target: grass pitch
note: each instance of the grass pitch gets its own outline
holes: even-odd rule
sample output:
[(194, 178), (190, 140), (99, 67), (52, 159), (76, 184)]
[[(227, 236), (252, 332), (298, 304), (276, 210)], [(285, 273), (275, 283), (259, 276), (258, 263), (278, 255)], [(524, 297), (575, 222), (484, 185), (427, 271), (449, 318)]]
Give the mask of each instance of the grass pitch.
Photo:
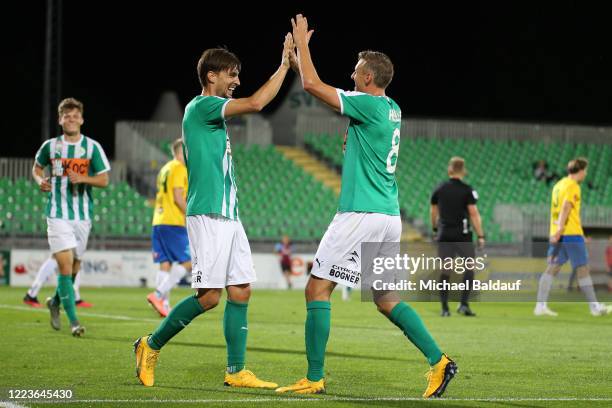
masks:
[[(0, 406), (50, 407), (51, 402), (40, 400), (8, 400), (8, 389), (72, 389), (74, 394), (73, 400), (52, 403), (64, 406), (190, 406), (323, 407), (486, 406), (539, 407), (612, 406), (612, 390), (609, 358), (612, 347), (612, 316), (592, 318), (585, 303), (558, 303), (551, 306), (561, 315), (556, 318), (537, 318), (532, 315), (533, 303), (474, 303), (477, 318), (468, 318), (455, 314), (450, 318), (440, 318), (438, 303), (413, 303), (439, 345), (459, 365), (459, 373), (448, 387), (443, 400), (421, 401), (420, 397), (426, 386), (427, 361), (395, 326), (377, 312), (373, 304), (360, 302), (358, 292), (350, 302), (343, 302), (337, 292), (332, 300), (332, 326), (326, 361), (327, 395), (305, 397), (264, 391), (223, 387), (225, 345), (222, 329), (223, 304), (197, 318), (162, 350), (156, 372), (156, 386), (151, 388), (142, 387), (135, 376), (132, 342), (139, 336), (150, 333), (160, 321), (145, 300), (147, 289), (83, 288), (83, 297), (96, 305), (91, 309), (78, 309), (80, 320), (88, 328), (84, 338), (72, 338), (64, 315), (62, 332), (51, 330), (46, 309), (33, 309), (20, 303), (25, 289), (0, 287), (0, 402)], [(303, 291), (254, 291), (249, 308), (249, 332), (247, 367), (264, 379), (285, 385), (305, 376), (304, 330), (305, 306)], [(186, 288), (172, 292), (173, 303), (192, 292)], [(41, 300), (52, 293), (52, 288), (45, 288), (39, 296)]]

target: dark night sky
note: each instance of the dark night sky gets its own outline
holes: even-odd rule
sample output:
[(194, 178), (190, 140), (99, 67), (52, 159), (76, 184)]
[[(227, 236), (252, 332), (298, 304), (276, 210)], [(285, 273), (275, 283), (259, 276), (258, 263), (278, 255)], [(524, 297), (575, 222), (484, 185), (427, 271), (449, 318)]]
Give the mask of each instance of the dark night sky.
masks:
[[(121, 119), (146, 120), (152, 114), (161, 93), (166, 90), (176, 90), (183, 105), (200, 92), (195, 70), (197, 60), (203, 49), (224, 44), (242, 59), (241, 86), (235, 96), (248, 96), (275, 70), (279, 62), (284, 33), (290, 29), (289, 16), (302, 11), (316, 30), (311, 45), (314, 60), (322, 80), (337, 87), (352, 89), (350, 77), (358, 50), (374, 49), (386, 52), (395, 63), (396, 75), (387, 93), (399, 102), (405, 117), (418, 116), (445, 118), (488, 119), (593, 124), (612, 124), (612, 40), (608, 9), (589, 8), (578, 2), (552, 3), (531, 2), (517, 7), (514, 2), (458, 3), (450, 5), (439, 2), (426, 6), (407, 3), (399, 10), (395, 2), (351, 3), (297, 3), (282, 6), (260, 2), (255, 6), (244, 6), (237, 2), (165, 2), (164, 6), (129, 2), (80, 2), (64, 0), (63, 63), (63, 96), (73, 96), (85, 102), (86, 123), (82, 132), (102, 142), (109, 156), (113, 156), (114, 122)], [(7, 115), (1, 123), (1, 132), (20, 142), (5, 144), (1, 156), (31, 157), (40, 144), (45, 12), (44, 1), (34, 1), (12, 6), (20, 9), (5, 10), (2, 32), (3, 50), (3, 98)], [(274, 103), (265, 110), (274, 110)]]

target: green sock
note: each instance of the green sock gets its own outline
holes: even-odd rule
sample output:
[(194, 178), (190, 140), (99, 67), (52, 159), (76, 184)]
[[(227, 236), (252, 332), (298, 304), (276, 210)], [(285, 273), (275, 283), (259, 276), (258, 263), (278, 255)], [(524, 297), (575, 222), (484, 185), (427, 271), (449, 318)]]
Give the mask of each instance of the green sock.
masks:
[(305, 326), (305, 336), (306, 350), (308, 365), (307, 379), (311, 381), (320, 381), (324, 376), (324, 362), (326, 346), (329, 336), (330, 331), (331, 309), (330, 301), (313, 301), (307, 303), (307, 316)]
[(227, 369), (228, 373), (235, 373), (244, 369), (245, 363), (246, 348), (248, 331), (247, 315), (248, 303), (240, 303), (232, 301), (228, 299), (226, 303), (223, 322), (224, 332), (227, 348)]
[(435, 341), (431, 336), (420, 317), (413, 308), (404, 302), (401, 302), (392, 309), (389, 320), (402, 330), (407, 337), (426, 357), (431, 367), (441, 360), (442, 354)]
[(189, 324), (193, 319), (201, 314), (205, 311), (199, 302), (196, 296), (190, 296), (180, 301), (170, 312), (167, 316), (148, 339), (148, 345), (155, 350), (159, 350), (173, 337)]
[(71, 276), (64, 275), (58, 274), (58, 284), (56, 293), (58, 296), (71, 324), (77, 323), (78, 321), (76, 314), (76, 310), (74, 290), (72, 285), (72, 281)]

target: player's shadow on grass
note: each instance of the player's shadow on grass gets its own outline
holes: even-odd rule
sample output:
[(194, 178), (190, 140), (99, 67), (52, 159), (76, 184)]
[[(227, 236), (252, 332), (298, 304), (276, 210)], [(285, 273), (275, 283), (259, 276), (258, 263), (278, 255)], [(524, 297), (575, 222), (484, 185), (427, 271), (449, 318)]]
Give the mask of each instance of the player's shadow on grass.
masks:
[[(395, 407), (399, 408), (410, 407), (430, 407), (434, 406), (439, 407), (467, 408), (480, 407), (497, 407), (502, 406), (528, 408), (543, 407), (547, 405), (529, 405), (522, 402), (496, 401), (467, 401), (453, 400), (451, 396), (450, 399), (440, 398), (442, 399), (426, 400), (400, 400), (396, 401), (390, 400), (382, 400), (378, 401), (374, 400), (350, 401), (351, 405), (363, 405), (369, 407)], [(342, 402), (342, 400), (336, 400), (335, 402)], [(347, 397), (345, 394), (343, 397)], [(356, 396), (355, 398), (361, 398)], [(334, 400), (329, 401), (334, 402)]]
[[(339, 357), (353, 359), (360, 359), (381, 361), (413, 361), (413, 359), (400, 358), (396, 357), (386, 356), (366, 355), (327, 351), (326, 353), (326, 357)], [(305, 350), (290, 350), (273, 348), (263, 347), (248, 347), (247, 351), (261, 352), (279, 354), (286, 354), (304, 356), (305, 354)], [(174, 342), (171, 345), (189, 347), (195, 347), (216, 348), (225, 350), (226, 346), (225, 345), (198, 343)]]
[[(381, 361), (394, 361), (415, 362), (421, 360), (408, 358), (403, 358), (395, 356), (366, 355), (327, 351), (325, 356), (332, 357), (338, 357), (350, 359), (370, 360)], [(305, 355), (305, 350), (292, 350), (272, 348), (262, 347), (248, 347), (247, 350), (251, 352), (260, 352), (278, 354), (285, 354), (303, 356)], [(167, 345), (172, 346), (203, 348), (226, 349), (226, 345), (201, 343), (193, 343), (177, 341), (172, 341)], [(91, 337), (86, 337), (83, 339), (92, 340), (111, 341), (125, 344), (130, 346), (134, 339), (126, 338), (101, 336)]]

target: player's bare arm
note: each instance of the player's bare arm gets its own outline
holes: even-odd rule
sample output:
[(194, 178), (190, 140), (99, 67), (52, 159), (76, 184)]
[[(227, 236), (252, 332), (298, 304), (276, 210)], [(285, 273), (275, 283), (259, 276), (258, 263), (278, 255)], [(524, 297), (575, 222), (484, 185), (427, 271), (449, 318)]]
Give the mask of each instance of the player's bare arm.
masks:
[(87, 184), (95, 187), (104, 188), (108, 186), (109, 182), (108, 171), (97, 175), (92, 176), (84, 175), (78, 173), (68, 169), (68, 176), (72, 184)]
[(438, 216), (439, 212), (438, 207), (436, 204), (431, 204), (430, 211), (430, 215), (431, 225), (433, 230), (436, 230), (436, 228), (438, 220)]
[(44, 172), (44, 168), (35, 163), (32, 169), (32, 174), (33, 178), (38, 185), (42, 192), (51, 192), (51, 185), (49, 181), (49, 177), (45, 177)]
[(477, 234), (478, 238), (478, 243), (480, 247), (484, 246), (485, 242), (484, 233), (482, 226), (482, 222), (480, 214), (478, 209), (476, 205), (472, 204), (467, 206), (471, 224), (474, 228)]
[[(290, 51), (289, 56), (290, 66), (293, 71), (297, 74), (300, 75), (299, 63), (298, 60), (297, 55), (297, 51), (295, 47), (291, 50)], [(314, 31), (315, 30), (309, 30), (307, 34), (307, 42), (309, 43), (311, 37)]]
[(294, 48), (293, 38), (289, 32), (285, 37), (283, 48), (281, 64), (277, 70), (264, 85), (260, 88), (252, 95), (246, 98), (231, 99), (226, 106), (224, 114), (226, 118), (248, 113), (259, 112), (276, 97), (290, 67), (289, 54)]
[(175, 187), (173, 190), (173, 195), (174, 201), (177, 206), (181, 211), (184, 215), (186, 212), (186, 201), (184, 197), (184, 189), (181, 187)]
[(299, 68), (303, 89), (335, 110), (340, 112), (340, 102), (339, 97), (335, 88), (323, 82), (319, 77), (314, 66), (309, 49), (309, 39), (313, 32), (308, 30), (308, 24), (307, 19), (300, 14), (298, 14), (295, 19), (291, 20), (293, 31), (293, 36), (298, 52), (298, 58)]
[(558, 221), (558, 228), (556, 233), (550, 237), (550, 242), (555, 243), (559, 242), (560, 238), (564, 231), (567, 220), (570, 212), (573, 207), (572, 201), (564, 200), (559, 216)]

